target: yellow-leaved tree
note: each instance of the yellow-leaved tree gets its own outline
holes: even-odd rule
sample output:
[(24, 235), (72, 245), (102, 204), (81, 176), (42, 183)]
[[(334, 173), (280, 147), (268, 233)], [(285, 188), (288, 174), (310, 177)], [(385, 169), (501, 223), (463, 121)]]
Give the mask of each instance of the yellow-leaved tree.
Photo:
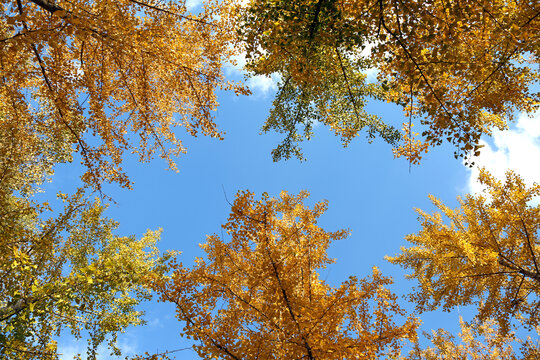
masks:
[[(442, 213), (428, 214), (418, 209), (422, 228), (418, 234), (408, 235), (407, 240), (414, 246), (402, 249), (402, 253), (388, 260), (414, 271), (408, 276), (417, 280), (419, 285), (411, 296), (420, 311), (433, 310), (441, 306), (446, 310), (462, 305), (474, 305), (478, 307), (477, 317), (481, 321), (495, 319), (502, 335), (511, 331), (511, 322), (530, 328), (537, 327), (540, 323), (538, 312), (540, 308), (540, 241), (539, 237), (540, 217), (540, 207), (537, 203), (540, 192), (540, 186), (536, 184), (528, 188), (517, 174), (508, 172), (504, 183), (495, 179), (483, 169), (478, 178), (486, 188), (484, 195), (469, 195), (459, 200), (460, 208), (452, 210), (433, 197), (432, 201)], [(445, 223), (443, 215), (450, 220), (450, 224)]]
[[(456, 155), (478, 154), (480, 135), (490, 133), (492, 129), (504, 129), (516, 110), (529, 112), (539, 107), (539, 95), (532, 86), (538, 82), (540, 7), (537, 1), (481, 0), (448, 1), (386, 0), (302, 0), (293, 2), (285, 0), (253, 0), (240, 7), (241, 39), (246, 42), (248, 69), (255, 74), (281, 74), (282, 81), (272, 112), (264, 129), (273, 128), (288, 134), (285, 145), (302, 136), (297, 133), (297, 127), (319, 121), (331, 127), (348, 141), (364, 126), (373, 134), (377, 132), (392, 144), (397, 141), (392, 128), (362, 109), (369, 98), (388, 100), (402, 106), (409, 120), (400, 143), (396, 147), (396, 156), (404, 155), (415, 163), (428, 146), (448, 141), (456, 146)], [(424, 124), (421, 141), (415, 139), (410, 128), (413, 116)], [(379, 85), (366, 83), (366, 70), (378, 70)], [(290, 88), (294, 90), (293, 102), (302, 105), (291, 110)], [(316, 111), (307, 111), (316, 105)]]
[(0, 3), (0, 124), (26, 142), (43, 141), (64, 159), (74, 151), (78, 152), (87, 171), (83, 176), (85, 183), (98, 190), (103, 181), (115, 182), (128, 187), (130, 182), (121, 165), (125, 153), (135, 153), (141, 161), (147, 160), (156, 152), (174, 168), (172, 157), (185, 151), (175, 131), (176, 126), (184, 126), (192, 136), (199, 132), (215, 137), (221, 137), (212, 119), (212, 112), (217, 106), (215, 88), (244, 90), (223, 80), (222, 65), (231, 55), (231, 24), (227, 2), (208, 1), (196, 15), (188, 12), (184, 1), (124, 0), (111, 2), (89, 1), (12, 0)]
[(540, 4), (536, 1), (483, 0), (449, 1), (393, 1), (376, 0), (376, 2), (366, 1), (360, 9), (348, 8), (359, 15), (373, 5), (370, 11), (370, 28), (376, 45), (373, 53), (381, 73), (380, 78), (391, 83), (395, 98), (406, 103), (405, 109), (419, 115), (422, 123), (426, 125), (422, 135), (429, 145), (438, 145), (447, 140), (457, 147), (456, 155), (478, 154), (480, 147), (479, 141), (482, 134), (490, 134), (493, 129), (505, 129), (516, 111), (530, 112), (538, 108), (540, 97), (534, 86), (539, 80), (538, 64), (540, 60), (539, 38), (535, 35), (540, 31)]
[(369, 98), (380, 100), (386, 99), (389, 88), (385, 85), (368, 83), (365, 71), (374, 66), (373, 62), (361, 53), (368, 41), (359, 21), (346, 17), (337, 1), (270, 1), (262, 0), (239, 5), (239, 38), (246, 52), (246, 68), (251, 74), (264, 75), (279, 74), (281, 79), (271, 112), (263, 127), (263, 131), (275, 130), (286, 135), (282, 143), (272, 151), (274, 161), (293, 156), (303, 158), (299, 144), (302, 140), (311, 138), (313, 126), (319, 123), (327, 125), (347, 144), (363, 130), (367, 130), (368, 138), (380, 137), (395, 146), (400, 138), (399, 131), (383, 122), (380, 117), (369, 113), (365, 109)]
[[(540, 350), (538, 342), (532, 341), (530, 338), (524, 341), (518, 338), (513, 334), (501, 334), (496, 324), (493, 320), (484, 321), (480, 323), (467, 324), (460, 318), (461, 331), (458, 336), (459, 340), (453, 335), (447, 331), (440, 329), (427, 335), (432, 344), (423, 350), (418, 343), (415, 346), (406, 357), (400, 357), (400, 360), (438, 360), (442, 359), (463, 360), (473, 359), (478, 360), (537, 360), (540, 356)], [(516, 351), (516, 345), (521, 345), (520, 350)]]
[(143, 324), (142, 314), (136, 307), (140, 302), (150, 298), (150, 292), (145, 288), (143, 279), (151, 274), (161, 274), (166, 268), (163, 264), (168, 258), (160, 256), (156, 246), (160, 231), (149, 232), (139, 240), (134, 237), (124, 237), (114, 234), (118, 223), (103, 217), (104, 205), (84, 199), (82, 191), (71, 197), (60, 195), (65, 205), (58, 215), (50, 214), (51, 208), (46, 204), (39, 204), (13, 195), (0, 197), (0, 313), (0, 358), (5, 359), (57, 359), (59, 354), (56, 344), (57, 337), (70, 331), (75, 338), (88, 340), (87, 359), (95, 359), (98, 346), (106, 342), (111, 353), (119, 354), (116, 344), (116, 336), (129, 326)]
[(28, 124), (18, 124), (1, 119), (0, 137), (0, 358), (17, 360), (58, 359), (57, 338), (71, 331), (75, 338), (88, 340), (87, 359), (94, 359), (99, 345), (106, 343), (110, 352), (118, 354), (115, 337), (131, 325), (138, 325), (144, 322), (137, 305), (150, 298), (151, 293), (144, 285), (143, 279), (153, 273), (159, 274), (167, 270), (164, 265), (168, 255), (161, 256), (155, 244), (159, 238), (159, 231), (148, 232), (140, 239), (115, 235), (118, 224), (103, 215), (106, 206), (97, 201), (90, 201), (82, 189), (71, 196), (60, 194), (60, 201), (41, 201), (34, 195), (40, 184), (52, 173), (53, 165), (70, 157), (69, 143), (61, 144), (59, 149), (42, 137)]
[(392, 282), (375, 268), (371, 277), (360, 279), (351, 277), (336, 288), (319, 278), (319, 271), (334, 261), (326, 256), (331, 241), (345, 238), (346, 231), (327, 232), (317, 226), (317, 219), (326, 210), (327, 204), (321, 201), (311, 209), (302, 203), (309, 194), (302, 192), (296, 197), (283, 192), (278, 200), (265, 195), (257, 202), (251, 192), (240, 192), (234, 202), (228, 223), (223, 226), (231, 240), (227, 241), (217, 236), (209, 236), (205, 244), (201, 245), (206, 254), (206, 259), (198, 258), (192, 269), (173, 262), (173, 274), (166, 278), (155, 277), (151, 285), (161, 296), (161, 300), (175, 304), (178, 319), (185, 323), (184, 334), (199, 343), (194, 346), (200, 357), (230, 359), (374, 359), (383, 356), (397, 356), (403, 340), (415, 340), (418, 320), (405, 314), (397, 303), (395, 295), (384, 287)]

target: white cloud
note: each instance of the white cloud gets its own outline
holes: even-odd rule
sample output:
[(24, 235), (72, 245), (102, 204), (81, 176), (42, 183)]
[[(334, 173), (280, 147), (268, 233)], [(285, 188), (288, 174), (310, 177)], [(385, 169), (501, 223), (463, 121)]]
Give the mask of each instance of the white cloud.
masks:
[(244, 73), (243, 69), (247, 62), (246, 57), (246, 52), (240, 52), (242, 53), (233, 56), (232, 58), (234, 62), (234, 64), (231, 69), (239, 73)]
[(370, 83), (374, 83), (377, 82), (377, 78), (379, 71), (377, 68), (373, 67), (374, 68), (370, 68), (363, 71), (366, 76), (366, 82)]
[(249, 88), (255, 93), (259, 93), (265, 96), (272, 91), (276, 91), (278, 82), (279, 82), (280, 76), (276, 74), (272, 74), (271, 76), (264, 76), (260, 75), (254, 76), (249, 78), (248, 83)]
[(494, 131), (491, 144), (483, 140), (480, 143), (485, 146), (481, 149), (481, 155), (474, 160), (476, 165), (470, 171), (468, 182), (468, 192), (473, 193), (480, 193), (483, 187), (478, 183), (477, 179), (479, 171), (479, 167), (484, 167), (494, 176), (500, 179), (504, 179), (506, 170), (513, 170), (523, 178), (528, 185), (532, 185), (535, 182), (540, 183), (540, 111), (530, 116), (525, 114), (521, 114), (518, 119), (517, 124), (509, 130), (505, 131)]
[[(250, 76), (247, 81), (247, 85), (254, 94), (255, 95), (260, 95), (265, 96), (272, 92), (277, 90), (277, 85), (281, 78), (278, 74), (273, 74), (270, 76), (266, 76), (260, 75), (254, 76)], [(244, 52), (233, 57), (234, 64), (226, 66), (225, 74), (229, 77), (242, 76), (246, 75), (244, 68), (246, 63), (245, 52)]]
[(191, 11), (201, 5), (203, 1), (201, 0), (187, 0), (185, 4), (188, 11)]
[[(361, 71), (365, 74), (366, 74), (366, 81), (369, 83), (373, 83), (377, 82), (377, 78), (379, 71), (376, 67), (372, 67)], [(360, 57), (365, 58), (370, 58), (372, 54), (372, 49), (378, 44), (375, 42), (369, 42), (365, 44), (365, 46), (360, 53)]]

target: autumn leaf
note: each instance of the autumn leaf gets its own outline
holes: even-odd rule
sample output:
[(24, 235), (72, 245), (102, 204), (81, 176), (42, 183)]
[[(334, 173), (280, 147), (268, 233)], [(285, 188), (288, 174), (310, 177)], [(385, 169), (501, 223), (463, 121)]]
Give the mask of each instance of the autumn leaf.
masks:
[(129, 326), (143, 324), (137, 305), (152, 296), (141, 279), (165, 271), (164, 263), (170, 255), (160, 255), (156, 247), (160, 232), (149, 231), (140, 240), (133, 237), (121, 237), (113, 234), (118, 224), (102, 216), (105, 208), (99, 201), (90, 202), (85, 199), (81, 191), (74, 196), (65, 198), (65, 208), (56, 216), (48, 215), (45, 209), (37, 207), (30, 201), (12, 196), (0, 196), (0, 279), (0, 357), (7, 359), (58, 359), (55, 337), (70, 330), (75, 339), (88, 339), (88, 359), (95, 359), (98, 345), (105, 343), (111, 352), (117, 351), (115, 336), (123, 331)]

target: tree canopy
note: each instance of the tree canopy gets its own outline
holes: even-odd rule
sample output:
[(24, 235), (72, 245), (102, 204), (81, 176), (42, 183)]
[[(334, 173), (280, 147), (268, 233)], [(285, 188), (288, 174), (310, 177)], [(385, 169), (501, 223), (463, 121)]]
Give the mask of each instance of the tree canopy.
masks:
[(99, 345), (106, 341), (112, 352), (118, 353), (115, 336), (129, 326), (143, 323), (140, 311), (135, 308), (140, 302), (150, 298), (150, 293), (143, 285), (142, 279), (152, 273), (162, 273), (165, 269), (163, 262), (167, 259), (160, 256), (156, 244), (160, 231), (150, 232), (140, 239), (118, 236), (113, 233), (118, 224), (102, 215), (105, 208), (100, 202), (89, 202), (81, 191), (74, 196), (60, 195), (64, 203), (64, 207), (57, 216), (50, 214), (51, 208), (46, 204), (36, 204), (14, 196), (0, 196), (0, 333), (0, 355), (7, 359), (58, 359), (56, 337), (68, 329), (77, 339), (88, 339), (88, 359), (94, 359)]
[[(112, 356), (122, 356), (116, 337), (131, 326), (145, 323), (139, 304), (155, 295), (176, 307), (176, 314), (199, 357), (230, 359), (442, 359), (530, 360), (540, 358), (540, 343), (517, 332), (540, 333), (539, 184), (527, 187), (517, 173), (508, 172), (504, 183), (482, 170), (479, 178), (486, 188), (482, 195), (466, 195), (454, 211), (432, 196), (431, 200), (441, 213), (431, 215), (418, 209), (421, 230), (405, 238), (413, 245), (387, 260), (412, 271), (418, 285), (409, 296), (419, 313), (471, 304), (478, 310), (475, 320), (461, 323), (459, 338), (442, 328), (431, 333), (427, 348), (418, 342), (419, 317), (408, 313), (390, 288), (393, 280), (375, 267), (368, 277), (351, 276), (335, 287), (320, 276), (334, 261), (326, 254), (332, 242), (346, 238), (347, 230), (328, 232), (317, 224), (328, 203), (306, 206), (307, 191), (292, 196), (284, 190), (277, 199), (263, 193), (260, 201), (248, 190), (238, 193), (222, 236), (210, 235), (201, 247), (205, 254), (190, 267), (178, 262), (177, 251), (159, 252), (160, 229), (147, 231), (141, 238), (117, 235), (119, 224), (105, 215), (109, 199), (101, 185), (111, 182), (129, 190), (133, 184), (122, 165), (131, 156), (144, 163), (157, 155), (175, 170), (174, 158), (186, 151), (178, 128), (189, 134), (223, 138), (214, 118), (220, 90), (249, 95), (243, 83), (228, 81), (223, 70), (239, 54), (245, 53), (248, 75), (278, 75), (280, 83), (263, 131), (276, 130), (286, 137), (272, 152), (273, 159), (303, 157), (299, 142), (311, 138), (317, 125), (326, 125), (347, 145), (364, 130), (369, 140), (379, 137), (394, 147), (394, 154), (417, 164), (429, 147), (450, 142), (457, 156), (478, 156), (481, 136), (507, 128), (515, 114), (539, 110), (540, 6), (537, 1), (481, 0), (440, 1), (394, 0), (207, 0), (193, 13), (185, 0), (11, 0), (0, 3), (0, 356), (7, 359), (59, 360), (58, 341), (65, 333), (87, 342), (87, 359), (106, 357), (99, 347), (105, 345)], [(83, 164), (82, 187), (69, 194), (62, 192), (38, 196), (44, 182), (51, 179), (56, 165), (77, 160)], [(404, 111), (403, 120), (388, 120), (368, 109), (370, 100), (400, 105)], [(162, 359), (172, 351), (159, 354), (134, 355), (134, 359)]]
[[(404, 360), (470, 359), (497, 360), (530, 360), (537, 359), (540, 354), (539, 352), (538, 345), (528, 339), (523, 342), (512, 334), (507, 334), (501, 335), (498, 328), (493, 321), (489, 321), (468, 325), (460, 318), (461, 331), (458, 336), (459, 342), (454, 335), (442, 329), (433, 332), (427, 336), (433, 345), (422, 349), (417, 343), (413, 350), (404, 358), (399, 359)], [(522, 343), (521, 351), (517, 352), (514, 346), (517, 340)]]
[(266, 195), (258, 202), (250, 192), (239, 193), (232, 207), (228, 223), (222, 226), (231, 240), (227, 241), (217, 236), (209, 236), (202, 246), (208, 260), (199, 258), (191, 269), (176, 263), (172, 263), (173, 275), (169, 278), (156, 279), (152, 286), (161, 296), (161, 300), (176, 304), (178, 319), (186, 323), (184, 331), (188, 337), (201, 342), (195, 348), (200, 356), (227, 359), (301, 359), (346, 358), (369, 359), (398, 355), (402, 340), (415, 340), (418, 320), (406, 314), (397, 303), (397, 297), (384, 287), (392, 282), (375, 268), (371, 277), (360, 279), (352, 276), (335, 289), (320, 278), (318, 271), (334, 261), (325, 254), (331, 242), (346, 237), (346, 231), (327, 232), (316, 225), (318, 217), (326, 211), (327, 203), (321, 202), (310, 209), (302, 203), (309, 194), (303, 192), (295, 196), (282, 192), (279, 199), (272, 199)]
[[(540, 306), (539, 298), (540, 280), (538, 253), (540, 245), (538, 234), (540, 223), (540, 206), (531, 204), (540, 196), (540, 186), (536, 184), (528, 189), (521, 178), (512, 172), (507, 173), (505, 184), (497, 180), (483, 170), (480, 175), (480, 182), (486, 186), (485, 195), (468, 195), (460, 200), (460, 208), (452, 210), (432, 196), (432, 201), (442, 213), (428, 214), (418, 209), (422, 228), (418, 234), (408, 235), (407, 240), (415, 246), (402, 249), (402, 254), (387, 258), (392, 262), (412, 270), (410, 277), (418, 280), (419, 285), (412, 297), (420, 311), (433, 310), (440, 306), (447, 310), (460, 305), (474, 304), (478, 306), (478, 320), (483, 321), (491, 318), (496, 320), (503, 333), (508, 333), (512, 319), (532, 328), (539, 325), (538, 310)], [(443, 222), (443, 215), (450, 220), (449, 226)]]
[[(397, 146), (397, 155), (404, 155), (415, 163), (426, 149), (424, 144), (439, 145), (445, 140), (455, 145), (457, 155), (478, 154), (480, 136), (496, 129), (504, 129), (516, 110), (528, 112), (538, 108), (539, 96), (531, 87), (538, 82), (540, 11), (537, 1), (463, 1), (309, 0), (295, 1), (253, 0), (242, 6), (241, 33), (246, 44), (248, 67), (254, 74), (280, 74), (282, 79), (272, 112), (264, 129), (274, 128), (288, 133), (285, 145), (298, 138), (297, 127), (303, 124), (308, 129), (316, 120), (328, 125), (348, 140), (366, 126), (372, 135), (374, 129), (394, 146), (398, 139), (393, 129), (378, 118), (364, 113), (364, 106), (368, 98), (388, 100), (402, 106), (410, 122), (413, 116), (422, 122), (422, 141), (412, 141), (410, 124), (403, 135), (404, 146)], [(369, 67), (378, 70), (379, 84), (366, 84), (365, 72)], [(286, 89), (291, 87), (295, 90), (294, 102), (298, 104), (296, 112), (287, 111), (291, 98)], [(317, 116), (306, 109), (316, 104), (318, 108)], [(341, 91), (327, 85), (329, 81), (339, 87)]]
[(211, 113), (217, 107), (216, 88), (231, 89), (242, 92), (242, 88), (224, 80), (221, 66), (231, 55), (231, 24), (226, 2), (208, 2), (201, 13), (189, 14), (183, 1), (143, 1), (133, 0), (109, 2), (85, 1), (15, 0), (1, 3), (0, 34), (0, 62), (1, 70), (0, 111), (3, 127), (31, 147), (33, 142), (48, 145), (41, 153), (53, 153), (58, 161), (77, 151), (87, 171), (82, 180), (97, 190), (103, 181), (116, 182), (129, 188), (130, 182), (121, 165), (126, 153), (135, 153), (141, 161), (147, 161), (156, 152), (168, 161), (169, 167), (176, 168), (171, 157), (186, 152), (174, 129), (182, 125), (191, 135), (202, 134), (221, 138)]

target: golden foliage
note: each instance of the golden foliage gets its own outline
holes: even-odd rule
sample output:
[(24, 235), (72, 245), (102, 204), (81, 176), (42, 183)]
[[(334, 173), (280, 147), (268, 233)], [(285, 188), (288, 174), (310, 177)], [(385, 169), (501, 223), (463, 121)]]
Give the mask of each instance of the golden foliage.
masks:
[(528, 189), (521, 178), (508, 171), (505, 183), (499, 182), (483, 169), (479, 178), (486, 188), (485, 196), (468, 195), (463, 199), (459, 199), (460, 208), (453, 210), (432, 197), (433, 204), (452, 222), (446, 226), (440, 213), (430, 215), (418, 209), (422, 228), (419, 233), (407, 236), (407, 240), (415, 246), (402, 249), (402, 254), (389, 258), (390, 261), (413, 271), (408, 277), (418, 279), (419, 286), (411, 296), (421, 311), (432, 310), (440, 306), (447, 310), (459, 305), (478, 305), (478, 317), (481, 321), (491, 318), (496, 320), (503, 335), (509, 331), (511, 319), (515, 319), (527, 327), (539, 326), (538, 310), (540, 306), (540, 275), (538, 254), (540, 245), (538, 234), (540, 223), (540, 206), (531, 202), (540, 195), (540, 186), (536, 184)]
[[(370, 84), (364, 71), (374, 65), (362, 55), (363, 33), (357, 31), (357, 21), (342, 18), (340, 9), (336, 1), (251, 1), (247, 6), (240, 5), (238, 31), (247, 55), (247, 70), (254, 74), (269, 75), (275, 73), (281, 74), (281, 80), (271, 113), (263, 127), (263, 131), (274, 130), (287, 135), (284, 140), (272, 153), (274, 160), (294, 156), (303, 159), (298, 142), (312, 137), (312, 127), (319, 123), (329, 126), (342, 140), (345, 146), (363, 130), (367, 130), (367, 134), (370, 139), (378, 136), (394, 146), (399, 138), (399, 131), (384, 123), (378, 116), (368, 113), (365, 109), (369, 99), (384, 100), (387, 88), (379, 84)], [(353, 46), (343, 45), (344, 38), (358, 43)]]
[[(417, 115), (426, 127), (422, 134), (429, 145), (438, 145), (446, 140), (457, 146), (456, 155), (477, 154), (479, 150), (478, 142), (481, 134), (489, 134), (492, 129), (504, 129), (515, 111), (529, 112), (539, 107), (539, 95), (532, 86), (538, 83), (540, 9), (537, 1), (481, 0), (446, 1), (348, 0), (304, 0), (292, 2), (284, 0), (251, 0), (243, 10), (242, 33), (249, 59), (248, 68), (257, 74), (281, 73), (285, 83), (291, 81), (300, 89), (313, 92), (311, 99), (323, 96), (329, 89), (323, 85), (332, 77), (341, 77), (343, 91), (335, 96), (355, 109), (361, 109), (366, 99), (373, 96), (372, 92), (358, 91), (352, 74), (362, 73), (371, 67), (379, 69), (380, 90), (379, 96), (402, 106), (407, 114), (413, 101), (417, 108)], [(298, 118), (290, 117), (287, 124), (290, 128), (297, 125)], [(354, 121), (350, 123), (351, 130), (358, 128)], [(279, 93), (276, 102), (281, 102)]]
[(36, 191), (38, 186), (52, 174), (52, 168), (55, 163), (62, 162), (69, 160), (71, 153), (70, 144), (59, 144), (55, 147), (44, 139), (37, 135), (37, 132), (32, 130), (29, 124), (12, 123), (8, 122), (0, 115), (0, 198), (11, 195), (14, 191), (24, 196), (28, 197)]
[(95, 358), (97, 347), (104, 342), (108, 343), (111, 352), (118, 353), (115, 343), (117, 334), (125, 330), (128, 326), (142, 324), (141, 314), (135, 307), (142, 301), (150, 298), (150, 292), (144, 288), (142, 279), (153, 272), (160, 273), (166, 270), (163, 264), (167, 257), (160, 257), (156, 245), (160, 231), (149, 232), (139, 240), (132, 237), (121, 237), (113, 234), (118, 224), (102, 216), (106, 207), (97, 201), (88, 201), (81, 189), (73, 196), (59, 194), (59, 207), (39, 202), (34, 195), (38, 185), (52, 172), (52, 167), (63, 155), (68, 159), (71, 153), (69, 143), (65, 148), (56, 149), (44, 139), (20, 125), (4, 122), (0, 128), (0, 353), (2, 359), (31, 360), (55, 360), (59, 356), (55, 338), (70, 331), (77, 338), (85, 338), (89, 341), (87, 354), (89, 359)]
[(393, 90), (403, 98), (413, 95), (428, 127), (424, 134), (430, 144), (439, 144), (446, 139), (466, 153), (478, 151), (478, 141), (481, 134), (488, 133), (494, 128), (505, 128), (514, 111), (532, 111), (539, 103), (538, 93), (531, 93), (530, 86), (538, 81), (537, 65), (540, 58), (537, 34), (540, 30), (539, 7), (536, 1), (470, 1), (429, 1), (383, 2), (370, 13), (372, 30), (377, 29), (377, 44), (374, 53), (378, 60), (381, 76), (394, 85)]
[(490, 320), (480, 324), (468, 325), (460, 319), (461, 331), (459, 335), (460, 343), (456, 342), (456, 337), (444, 330), (433, 331), (429, 338), (433, 346), (425, 349), (421, 350), (418, 344), (409, 354), (406, 358), (402, 358), (402, 360), (438, 360), (442, 359), (463, 360), (530, 360), (534, 360), (530, 351), (535, 349), (527, 344), (526, 344), (523, 352), (520, 357), (515, 351), (513, 346), (517, 340), (513, 334), (500, 335), (497, 326)]
[(215, 88), (243, 90), (224, 81), (221, 66), (231, 54), (231, 25), (226, 3), (208, 2), (199, 14), (187, 13), (184, 1), (153, 1), (124, 0), (111, 2), (89, 1), (12, 0), (0, 3), (0, 111), (2, 127), (9, 128), (30, 147), (32, 141), (47, 143), (51, 149), (61, 148), (79, 152), (87, 170), (82, 179), (96, 190), (104, 180), (116, 182), (127, 187), (130, 183), (121, 166), (125, 153), (135, 153), (141, 161), (147, 161), (155, 152), (167, 160), (171, 168), (175, 168), (172, 158), (185, 151), (175, 132), (176, 126), (184, 126), (192, 136), (198, 132), (215, 137), (221, 136), (212, 120), (212, 112), (217, 106)]
[(55, 164), (72, 160), (72, 154), (77, 151), (87, 172), (82, 177), (87, 186), (99, 191), (104, 181), (112, 181), (129, 188), (130, 182), (121, 165), (127, 155), (134, 152), (142, 162), (158, 153), (174, 169), (173, 157), (185, 151), (177, 136), (176, 127), (183, 125), (192, 136), (199, 132), (216, 137), (221, 137), (212, 119), (212, 112), (217, 105), (215, 88), (244, 91), (241, 87), (224, 81), (221, 65), (232, 54), (230, 17), (226, 3), (208, 2), (199, 14), (188, 14), (184, 2), (139, 1), (133, 0), (108, 2), (88, 1), (14, 0), (0, 3), (0, 250), (0, 357), (8, 359), (58, 359), (55, 338), (69, 330), (77, 338), (88, 338), (88, 358), (95, 358), (97, 347), (105, 341), (114, 355), (120, 355), (115, 343), (117, 333), (143, 322), (136, 305), (150, 297), (150, 293), (143, 285), (143, 277), (164, 272), (163, 260), (155, 245), (160, 232), (149, 232), (139, 240), (115, 235), (116, 223), (103, 217), (105, 205), (88, 201), (81, 189), (73, 196), (59, 195), (64, 204), (59, 210), (46, 203), (39, 203), (33, 195), (38, 185), (51, 175)]
[(140, 240), (130, 237), (120, 237), (113, 234), (118, 224), (103, 217), (104, 207), (98, 202), (91, 203), (82, 198), (83, 193), (79, 192), (74, 197), (60, 196), (65, 205), (63, 211), (56, 216), (45, 217), (50, 208), (46, 204), (38, 206), (21, 198), (6, 195), (0, 198), (0, 281), (0, 357), (7, 359), (58, 359), (55, 337), (68, 329), (76, 338), (87, 337), (89, 359), (95, 359), (97, 347), (106, 340), (111, 352), (118, 355), (120, 351), (116, 347), (116, 335), (131, 325), (142, 324), (141, 314), (135, 307), (142, 301), (150, 298), (150, 292), (144, 288), (142, 279), (152, 273), (162, 273), (165, 269), (163, 263), (168, 257), (161, 258), (155, 245), (159, 237), (159, 231), (149, 232)]
[[(372, 277), (359, 280), (352, 276), (335, 289), (319, 277), (318, 271), (333, 262), (326, 254), (330, 241), (344, 239), (346, 231), (327, 232), (316, 225), (318, 217), (326, 211), (327, 203), (318, 203), (311, 210), (302, 203), (309, 194), (302, 192), (294, 197), (282, 191), (280, 199), (272, 199), (265, 195), (261, 201), (255, 201), (251, 192), (238, 193), (227, 224), (223, 226), (231, 240), (226, 242), (217, 236), (209, 236), (203, 246), (207, 259), (198, 258), (192, 269), (173, 262), (174, 274), (168, 278), (155, 278), (152, 285), (161, 295), (161, 300), (176, 304), (177, 318), (185, 323), (184, 333), (190, 338), (200, 342), (195, 348), (201, 357), (232, 359), (301, 359), (342, 358), (371, 359), (386, 355), (397, 356), (403, 339), (415, 340), (418, 321), (411, 317), (404, 319), (405, 312), (398, 306), (395, 295), (385, 288), (392, 281), (374, 268)], [(395, 317), (403, 321), (402, 325), (394, 324)]]
[(398, 146), (397, 148), (393, 149), (394, 157), (398, 158), (402, 156), (406, 158), (411, 164), (419, 164), (422, 157), (422, 153), (427, 153), (429, 145), (428, 143), (415, 139), (419, 134), (412, 131), (413, 124), (403, 123), (402, 132), (402, 145)]

